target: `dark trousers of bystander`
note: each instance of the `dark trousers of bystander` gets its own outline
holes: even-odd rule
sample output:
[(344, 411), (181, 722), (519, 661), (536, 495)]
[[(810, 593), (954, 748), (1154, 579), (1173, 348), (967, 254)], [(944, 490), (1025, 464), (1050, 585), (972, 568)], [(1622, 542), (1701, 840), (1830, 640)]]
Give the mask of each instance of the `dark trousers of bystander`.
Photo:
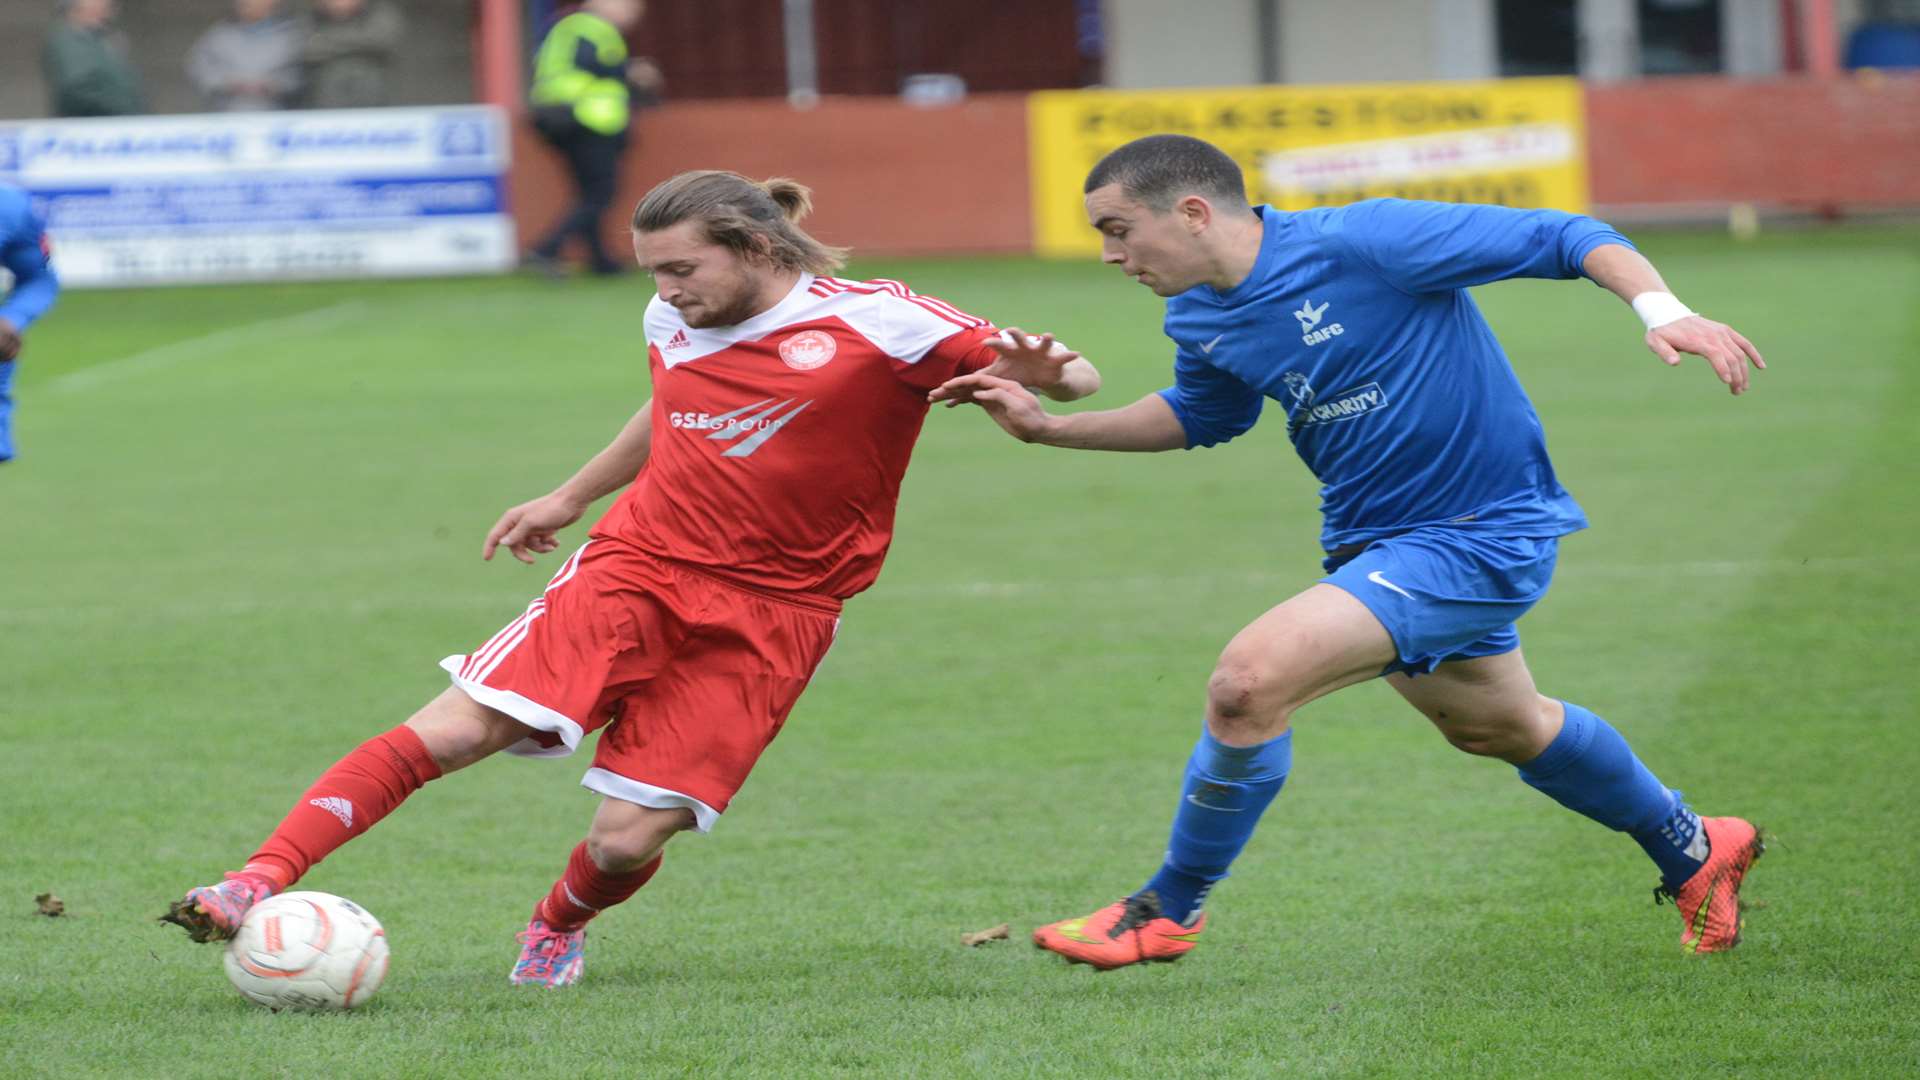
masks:
[(620, 160), (627, 142), (627, 134), (603, 135), (587, 129), (565, 113), (548, 113), (543, 110), (535, 114), (536, 127), (544, 139), (564, 158), (578, 193), (574, 205), (532, 249), (534, 256), (546, 261), (556, 260), (570, 237), (579, 237), (588, 255), (590, 269), (595, 273), (608, 274), (621, 272), (624, 264), (609, 255), (603, 246), (600, 229), (601, 220), (614, 198)]

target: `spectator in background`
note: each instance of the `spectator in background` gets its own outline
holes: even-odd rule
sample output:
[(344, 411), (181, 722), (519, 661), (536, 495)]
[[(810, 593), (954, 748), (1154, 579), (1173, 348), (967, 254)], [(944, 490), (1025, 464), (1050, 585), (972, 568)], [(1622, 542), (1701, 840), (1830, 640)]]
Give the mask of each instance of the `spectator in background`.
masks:
[(404, 35), (404, 23), (398, 8), (382, 0), (314, 0), (312, 15), (301, 21), (304, 42), (300, 56), (307, 107), (321, 109), (378, 107), (390, 104), (389, 75)]
[(59, 21), (49, 30), (42, 56), (43, 71), (48, 85), (51, 113), (61, 117), (80, 117), (126, 115), (144, 111), (138, 80), (130, 63), (126, 35), (110, 25), (115, 13), (114, 0), (61, 0)]
[(187, 74), (203, 94), (212, 111), (260, 111), (287, 108), (294, 102), (300, 88), (300, 26), (278, 14), (278, 0), (234, 0), (234, 17), (214, 25), (196, 41), (187, 58)]
[(601, 218), (614, 197), (620, 160), (626, 147), (636, 94), (644, 104), (656, 100), (662, 81), (659, 69), (647, 58), (630, 58), (624, 35), (637, 26), (644, 12), (643, 0), (586, 0), (577, 11), (556, 22), (538, 49), (530, 98), (534, 123), (541, 136), (563, 156), (578, 191), (576, 204), (528, 254), (527, 263), (556, 274), (561, 249), (570, 237), (578, 236), (587, 250), (592, 273), (620, 274), (624, 264), (607, 254), (601, 240)]

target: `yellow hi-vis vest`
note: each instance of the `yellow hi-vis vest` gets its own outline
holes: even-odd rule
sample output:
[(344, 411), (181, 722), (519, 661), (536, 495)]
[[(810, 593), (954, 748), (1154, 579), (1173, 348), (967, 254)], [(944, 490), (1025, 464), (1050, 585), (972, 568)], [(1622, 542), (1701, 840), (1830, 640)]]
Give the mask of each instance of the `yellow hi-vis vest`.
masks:
[[(533, 105), (571, 105), (575, 118), (587, 129), (603, 135), (615, 135), (626, 129), (630, 114), (629, 89), (623, 76), (628, 53), (625, 41), (615, 27), (605, 20), (585, 12), (575, 12), (556, 23), (538, 50), (530, 99)], [(582, 40), (591, 45), (601, 66), (622, 70), (622, 76), (601, 76), (575, 66), (575, 55)]]

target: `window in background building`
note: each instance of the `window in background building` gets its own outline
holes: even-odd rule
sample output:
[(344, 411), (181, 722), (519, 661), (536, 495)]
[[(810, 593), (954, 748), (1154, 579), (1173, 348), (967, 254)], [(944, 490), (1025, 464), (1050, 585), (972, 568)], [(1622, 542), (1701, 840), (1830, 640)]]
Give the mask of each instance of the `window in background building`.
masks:
[(1085, 6), (1077, 0), (887, 0), (813, 0), (822, 92), (827, 94), (888, 95), (900, 94), (912, 78), (920, 86), (931, 85), (924, 75), (951, 76), (965, 92), (1021, 91), (1082, 86), (1084, 80)]
[[(811, 0), (819, 91), (828, 95), (910, 95), (925, 104), (954, 99), (954, 94), (1078, 87), (1099, 76), (1100, 29), (1098, 0)], [(663, 70), (668, 101), (752, 97), (784, 97), (788, 92), (783, 0), (649, 0), (644, 20), (631, 41), (636, 55), (651, 55)]]
[(635, 55), (651, 56), (663, 72), (666, 101), (753, 97), (784, 97), (788, 90), (781, 0), (652, 0), (636, 33), (629, 39)]
[(1576, 0), (1498, 0), (1496, 16), (1500, 74), (1509, 77), (1577, 74), (1578, 70), (1578, 25)]
[(1076, 48), (1080, 61), (1079, 85), (1093, 86), (1104, 82), (1105, 27), (1100, 0), (1076, 0)]
[(1637, 0), (1642, 74), (1649, 75), (1717, 74), (1723, 70), (1720, 0)]

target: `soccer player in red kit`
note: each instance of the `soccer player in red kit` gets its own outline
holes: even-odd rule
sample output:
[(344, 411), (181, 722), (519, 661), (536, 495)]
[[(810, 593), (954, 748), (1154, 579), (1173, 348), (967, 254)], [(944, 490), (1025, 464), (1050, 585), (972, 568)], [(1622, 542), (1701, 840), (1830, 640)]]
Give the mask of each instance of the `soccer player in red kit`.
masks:
[(659, 870), (663, 845), (679, 830), (709, 831), (784, 721), (834, 638), (842, 601), (874, 583), (890, 541), (899, 487), (934, 387), (964, 372), (995, 371), (1064, 401), (1093, 392), (1100, 382), (1091, 364), (1050, 340), (1004, 331), (896, 282), (835, 279), (845, 252), (820, 244), (796, 225), (810, 207), (807, 189), (786, 179), (757, 183), (730, 172), (685, 172), (652, 189), (633, 214), (634, 252), (658, 287), (644, 319), (654, 394), (607, 447), (552, 493), (508, 510), (486, 536), (483, 559), (502, 546), (525, 563), (558, 547), (557, 535), (600, 497), (629, 486), (523, 613), (473, 652), (442, 660), (453, 685), (400, 726), (363, 743), (320, 777), (257, 852), (220, 884), (192, 889), (165, 915), (200, 942), (230, 937), (252, 904), (289, 887), (327, 854), (370, 827), (426, 782), (501, 750), (538, 756), (571, 754), (589, 732), (601, 731), (583, 786), (603, 796), (587, 834), (523, 931), (512, 982), (562, 987), (581, 976), (585, 925), (599, 911), (628, 899)]

